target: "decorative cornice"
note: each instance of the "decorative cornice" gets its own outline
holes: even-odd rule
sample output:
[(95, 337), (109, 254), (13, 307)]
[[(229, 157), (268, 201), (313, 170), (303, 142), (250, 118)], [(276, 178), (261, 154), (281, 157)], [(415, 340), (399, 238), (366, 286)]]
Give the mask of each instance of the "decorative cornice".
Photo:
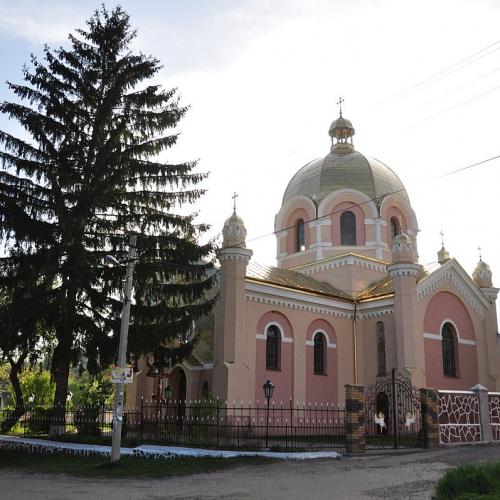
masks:
[(398, 263), (392, 264), (387, 267), (387, 270), (392, 278), (399, 277), (403, 277), (408, 276), (417, 277), (421, 274), (422, 269), (421, 265), (415, 263), (409, 262), (405, 262), (403, 263)]
[(495, 302), (497, 298), (499, 292), (499, 288), (489, 287), (491, 288), (481, 288), (481, 290), (487, 299), (491, 302)]
[(447, 283), (451, 284), (455, 288), (462, 299), (483, 319), (486, 311), (490, 305), (489, 301), (463, 269), (452, 259), (417, 284), (417, 298), (419, 301), (432, 294), (441, 288)]
[(294, 267), (292, 269), (307, 274), (312, 274), (321, 271), (329, 270), (354, 265), (383, 273), (387, 272), (387, 264), (383, 261), (369, 257), (353, 253), (345, 254), (328, 258), (321, 261)]
[(321, 314), (342, 318), (352, 318), (355, 305), (351, 302), (337, 300), (312, 294), (269, 286), (250, 282), (246, 282), (245, 287), (247, 294), (247, 300), (255, 302)]
[(227, 261), (241, 261), (248, 262), (251, 258), (253, 253), (251, 249), (246, 248), (232, 247), (222, 248), (218, 254), (218, 258), (220, 262)]
[(394, 314), (394, 297), (375, 300), (368, 302), (358, 303), (357, 308), (357, 315), (359, 319), (368, 319), (377, 318)]

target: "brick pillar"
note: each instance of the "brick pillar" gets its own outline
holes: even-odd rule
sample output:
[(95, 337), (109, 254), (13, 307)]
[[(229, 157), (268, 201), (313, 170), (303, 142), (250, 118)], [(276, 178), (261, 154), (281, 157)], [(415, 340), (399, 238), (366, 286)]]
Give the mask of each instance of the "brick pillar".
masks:
[(435, 389), (430, 389), (422, 388), (420, 390), (421, 404), (422, 426), (423, 448), (436, 448), (440, 447), (438, 413), (438, 391)]
[(346, 390), (346, 452), (349, 454), (357, 454), (365, 452), (365, 435), (366, 431), (365, 426), (364, 386), (348, 384), (345, 386)]

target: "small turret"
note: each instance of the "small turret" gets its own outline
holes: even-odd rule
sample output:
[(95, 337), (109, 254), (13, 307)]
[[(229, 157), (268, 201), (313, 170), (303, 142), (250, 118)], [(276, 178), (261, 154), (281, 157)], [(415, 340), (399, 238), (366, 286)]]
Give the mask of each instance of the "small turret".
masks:
[(223, 236), (223, 248), (229, 247), (240, 248), (246, 248), (246, 243), (245, 243), (247, 232), (243, 221), (236, 213), (236, 211), (233, 211), (233, 214), (225, 221), (222, 232)]
[(411, 239), (408, 235), (402, 232), (394, 238), (392, 249), (392, 263), (412, 263), (416, 262), (416, 254), (413, 243)]
[(493, 284), (492, 283), (492, 272), (489, 265), (480, 259), (472, 275), (474, 282), (481, 288), (492, 288)]

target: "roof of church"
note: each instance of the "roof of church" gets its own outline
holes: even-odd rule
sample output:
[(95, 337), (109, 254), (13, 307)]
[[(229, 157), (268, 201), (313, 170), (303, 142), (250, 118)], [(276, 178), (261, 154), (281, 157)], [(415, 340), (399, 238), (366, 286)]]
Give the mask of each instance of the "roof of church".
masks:
[(325, 295), (340, 299), (353, 300), (349, 295), (323, 281), (316, 280), (310, 276), (295, 271), (269, 266), (261, 265), (254, 262), (250, 262), (247, 267), (246, 278), (257, 281), (316, 294)]
[(283, 204), (295, 196), (304, 195), (312, 199), (318, 204), (332, 192), (342, 189), (355, 189), (365, 194), (371, 199), (379, 199), (391, 193), (397, 193), (407, 199), (407, 193), (400, 179), (390, 168), (383, 163), (373, 158), (368, 157), (357, 151), (349, 149), (343, 145), (339, 146), (324, 157), (311, 161), (299, 170), (291, 179), (285, 191), (283, 199)]
[(318, 205), (332, 192), (343, 189), (355, 189), (365, 194), (371, 199), (380, 204), (385, 196), (391, 193), (397, 193), (409, 201), (406, 191), (399, 177), (386, 165), (378, 160), (366, 156), (355, 150), (353, 144), (345, 141), (354, 135), (354, 129), (350, 121), (341, 116), (332, 123), (329, 134), (337, 138), (339, 142), (333, 144), (330, 152), (325, 157), (313, 160), (301, 168), (291, 179), (284, 193), (283, 204), (296, 196), (304, 195), (310, 198)]
[[(381, 280), (371, 285), (356, 296), (356, 300), (359, 302), (374, 300), (394, 295), (393, 281), (391, 277), (387, 276)], [(417, 283), (442, 266), (433, 263), (430, 265), (422, 267), (422, 271), (417, 278)]]

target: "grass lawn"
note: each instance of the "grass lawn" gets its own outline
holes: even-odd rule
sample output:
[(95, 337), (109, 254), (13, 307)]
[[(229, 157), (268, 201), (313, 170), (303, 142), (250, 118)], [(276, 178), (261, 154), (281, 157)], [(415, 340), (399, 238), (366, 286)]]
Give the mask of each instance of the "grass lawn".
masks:
[(273, 460), (260, 457), (218, 458), (202, 457), (198, 458), (188, 457), (169, 459), (149, 459), (130, 457), (122, 457), (120, 461), (112, 464), (109, 458), (94, 456), (47, 455), (25, 454), (0, 450), (0, 469), (55, 474), (66, 474), (86, 477), (99, 478), (139, 477), (162, 478), (174, 476), (217, 471), (244, 465), (259, 465), (272, 462)]
[(447, 471), (439, 481), (436, 487), (436, 500), (492, 500), (500, 498), (500, 462), (476, 465), (466, 465)]

